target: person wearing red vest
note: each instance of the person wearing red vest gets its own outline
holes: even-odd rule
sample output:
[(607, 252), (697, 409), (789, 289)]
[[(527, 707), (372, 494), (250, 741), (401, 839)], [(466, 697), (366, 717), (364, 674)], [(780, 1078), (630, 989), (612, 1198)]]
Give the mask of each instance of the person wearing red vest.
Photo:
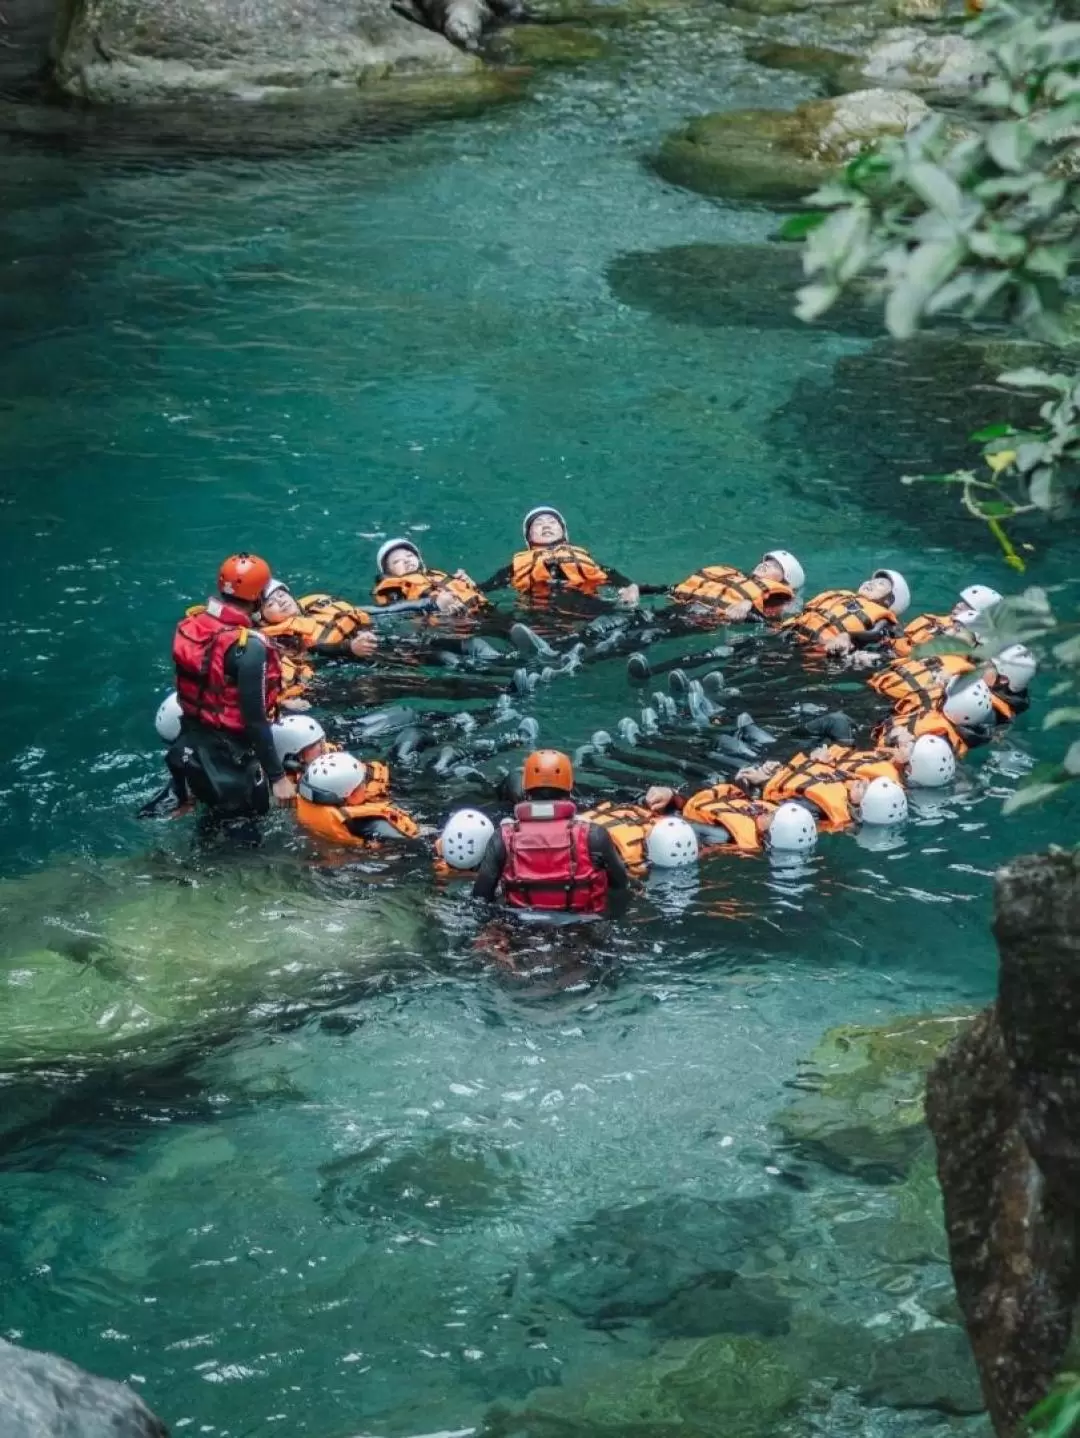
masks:
[(628, 889), (628, 873), (608, 831), (579, 818), (572, 796), (574, 777), (570, 758), (555, 750), (540, 750), (526, 758), (521, 779), (525, 801), (516, 805), (513, 818), (504, 821), (487, 846), (472, 892), (475, 898), (491, 901), (498, 895), (511, 910), (584, 915), (599, 914), (606, 910), (610, 893)]
[(243, 552), (225, 559), (218, 573), (218, 594), (188, 612), (176, 628), (172, 650), (176, 673), (176, 692), (182, 715), (181, 732), (169, 760), (181, 766), (193, 795), (221, 817), (246, 817), (268, 812), (271, 795), (281, 805), (295, 798), (295, 783), (286, 775), (275, 748), (271, 727), (281, 690), (281, 666), (275, 646), (253, 628), (255, 612), (271, 573), (265, 560)]

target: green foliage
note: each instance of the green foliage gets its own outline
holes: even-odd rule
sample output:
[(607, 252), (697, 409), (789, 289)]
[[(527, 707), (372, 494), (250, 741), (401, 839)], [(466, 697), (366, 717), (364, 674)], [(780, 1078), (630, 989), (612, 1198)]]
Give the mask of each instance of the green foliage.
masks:
[(1025, 1432), (1033, 1438), (1069, 1438), (1080, 1431), (1080, 1374), (1062, 1374), (1050, 1393), (1032, 1411), (1028, 1417)]

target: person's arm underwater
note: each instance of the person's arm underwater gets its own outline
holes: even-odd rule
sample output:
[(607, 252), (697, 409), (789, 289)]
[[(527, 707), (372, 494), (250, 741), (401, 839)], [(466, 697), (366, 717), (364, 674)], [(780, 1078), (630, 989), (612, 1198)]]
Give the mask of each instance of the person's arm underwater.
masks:
[(511, 565), (506, 565), (499, 569), (488, 579), (477, 585), (478, 590), (485, 594), (502, 590), (509, 589), (513, 570)]
[(487, 902), (492, 902), (495, 898), (506, 862), (506, 847), (498, 829), (488, 843), (472, 889), (472, 897)]
[(607, 874), (610, 892), (619, 893), (629, 890), (630, 885), (630, 877), (624, 862), (608, 830), (598, 825), (590, 824), (588, 836), (589, 851), (593, 859)]
[(241, 712), (245, 723), (247, 736), (256, 757), (263, 768), (279, 802), (287, 802), (295, 793), (295, 785), (287, 777), (276, 752), (267, 713), (266, 672), (267, 651), (263, 642), (252, 636), (246, 644), (233, 646), (232, 653)]

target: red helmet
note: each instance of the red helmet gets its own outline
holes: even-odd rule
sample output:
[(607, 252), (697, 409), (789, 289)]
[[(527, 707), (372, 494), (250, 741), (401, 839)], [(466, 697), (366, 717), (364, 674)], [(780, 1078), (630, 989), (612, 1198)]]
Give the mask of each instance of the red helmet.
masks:
[(254, 602), (258, 600), (271, 577), (270, 566), (261, 557), (246, 553), (240, 553), (227, 558), (221, 565), (218, 577), (218, 590), (224, 596)]
[(570, 793), (573, 787), (574, 775), (571, 761), (567, 755), (558, 751), (548, 749), (533, 752), (525, 760), (522, 778), (522, 789), (527, 794), (535, 789), (547, 788)]

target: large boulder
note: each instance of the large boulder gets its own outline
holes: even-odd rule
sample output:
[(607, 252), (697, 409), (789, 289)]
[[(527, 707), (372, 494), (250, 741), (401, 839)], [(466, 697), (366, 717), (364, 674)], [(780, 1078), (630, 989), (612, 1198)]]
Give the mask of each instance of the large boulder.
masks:
[(937, 1146), (953, 1273), (989, 1411), (998, 1435), (1017, 1434), (1029, 1409), (1044, 1396), (1062, 1366), (1074, 1367), (1080, 1334), (1080, 856), (1076, 852), (1053, 852), (1017, 860), (997, 876), (995, 930), (1000, 953), (999, 998), (933, 1067), (927, 1088), (927, 1113)]
[(665, 139), (654, 162), (662, 178), (709, 195), (781, 205), (794, 204), (824, 181), (835, 168), (869, 149), (886, 136), (902, 134), (920, 124), (931, 112), (922, 97), (897, 90), (870, 89), (837, 98), (806, 102), (792, 111), (736, 110), (701, 116)]
[(394, 12), (387, 0), (65, 0), (54, 43), (54, 75), (63, 91), (94, 102), (123, 103), (213, 97), (255, 99), (304, 87), (342, 87), (418, 72), (473, 70), (479, 62), (436, 33)]
[(943, 1049), (972, 1021), (969, 1015), (903, 1017), (881, 1027), (846, 1025), (830, 1030), (802, 1064), (799, 1083), (806, 1093), (774, 1119), (789, 1145), (842, 1171), (855, 1172), (866, 1178), (888, 1180), (904, 1174), (928, 1143), (921, 1097), (927, 1070)]
[(818, 79), (833, 93), (856, 92), (870, 88), (893, 89), (922, 95), (934, 103), (952, 103), (971, 95), (987, 78), (986, 52), (964, 36), (951, 33), (938, 34), (908, 27), (890, 29), (878, 36), (862, 51), (769, 41), (747, 47), (748, 58), (767, 67), (806, 74)]
[(168, 1429), (128, 1386), (97, 1377), (53, 1354), (20, 1348), (0, 1339), (0, 1430), (5, 1438), (168, 1438)]

